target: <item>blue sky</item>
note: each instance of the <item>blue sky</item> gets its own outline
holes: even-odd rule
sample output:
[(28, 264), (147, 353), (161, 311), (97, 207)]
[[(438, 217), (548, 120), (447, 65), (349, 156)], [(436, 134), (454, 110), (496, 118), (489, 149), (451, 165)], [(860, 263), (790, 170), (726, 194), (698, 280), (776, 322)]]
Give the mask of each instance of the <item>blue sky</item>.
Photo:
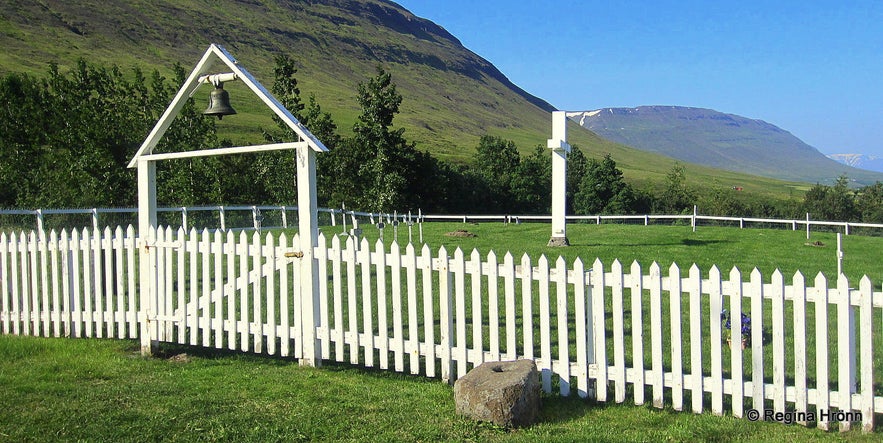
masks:
[(643, 105), (671, 105), (701, 107), (767, 121), (788, 131), (824, 153), (860, 153), (883, 156), (883, 1), (752, 1), (668, 1), (608, 1), (394, 0), (403, 7), (446, 28), (468, 48), (496, 65), (512, 82), (563, 110), (590, 110), (605, 107), (633, 107)]

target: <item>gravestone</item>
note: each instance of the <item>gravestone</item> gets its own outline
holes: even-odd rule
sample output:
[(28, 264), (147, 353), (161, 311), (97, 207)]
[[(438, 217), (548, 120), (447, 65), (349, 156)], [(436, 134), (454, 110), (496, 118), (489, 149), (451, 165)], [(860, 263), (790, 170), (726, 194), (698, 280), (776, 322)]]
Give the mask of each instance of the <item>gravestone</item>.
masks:
[(535, 363), (531, 360), (518, 360), (514, 361), (492, 362), (482, 363), (454, 383), (454, 396), (457, 413), (481, 421), (489, 422), (508, 428), (529, 426), (537, 419), (540, 405), (540, 391), (539, 376)]

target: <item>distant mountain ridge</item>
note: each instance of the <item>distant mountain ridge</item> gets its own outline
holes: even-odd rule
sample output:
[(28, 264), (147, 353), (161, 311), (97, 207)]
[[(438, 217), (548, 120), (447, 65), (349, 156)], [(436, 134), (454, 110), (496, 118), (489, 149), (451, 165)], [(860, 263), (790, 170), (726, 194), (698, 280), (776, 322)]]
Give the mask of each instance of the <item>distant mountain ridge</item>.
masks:
[(843, 164), (856, 168), (878, 172), (883, 172), (883, 157), (873, 156), (862, 154), (829, 154), (828, 157)]
[(781, 179), (807, 182), (830, 183), (840, 175), (846, 175), (860, 184), (870, 184), (883, 178), (883, 174), (854, 168), (831, 159), (785, 130), (764, 121), (716, 111), (709, 109), (675, 106), (642, 106), (634, 108), (605, 108), (591, 111), (568, 113), (571, 119), (604, 138), (636, 148), (669, 156), (684, 161), (734, 171)]

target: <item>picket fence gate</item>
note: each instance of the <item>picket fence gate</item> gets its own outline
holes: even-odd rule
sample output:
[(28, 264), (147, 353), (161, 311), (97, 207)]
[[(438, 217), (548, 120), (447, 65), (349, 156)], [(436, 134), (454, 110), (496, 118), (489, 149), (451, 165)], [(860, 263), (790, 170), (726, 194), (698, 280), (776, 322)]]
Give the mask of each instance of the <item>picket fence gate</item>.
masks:
[[(320, 237), (315, 253), (319, 272), (319, 299), (312, 313), (300, 309), (297, 239), (258, 233), (158, 229), (153, 237), (156, 300), (145, 300), (137, 281), (138, 240), (132, 227), (125, 229), (0, 235), (0, 318), (3, 334), (82, 337), (136, 338), (146, 330), (158, 341), (302, 358), (305, 316), (311, 316), (322, 359), (433, 377), (452, 382), (483, 361), (532, 358), (540, 369), (543, 391), (623, 403), (631, 396), (633, 403), (675, 408), (752, 418), (764, 411), (825, 429), (836, 422), (843, 431), (860, 421), (863, 431), (873, 431), (874, 414), (883, 412), (880, 366), (883, 350), (873, 342), (883, 334), (883, 294), (874, 291), (866, 276), (855, 290), (841, 274), (833, 288), (821, 273), (809, 285), (798, 271), (789, 286), (777, 270), (766, 283), (757, 269), (746, 280), (737, 268), (726, 277), (714, 266), (705, 278), (694, 264), (684, 276), (674, 263), (666, 272), (655, 262), (646, 273), (637, 262), (626, 269), (616, 260), (607, 270), (598, 259), (588, 267), (579, 258), (569, 266), (562, 257), (554, 261), (488, 253), (438, 250), (434, 255), (428, 246), (371, 244), (346, 236)], [(721, 313), (725, 308), (735, 320), (744, 312), (751, 318), (749, 344), (727, 346)]]

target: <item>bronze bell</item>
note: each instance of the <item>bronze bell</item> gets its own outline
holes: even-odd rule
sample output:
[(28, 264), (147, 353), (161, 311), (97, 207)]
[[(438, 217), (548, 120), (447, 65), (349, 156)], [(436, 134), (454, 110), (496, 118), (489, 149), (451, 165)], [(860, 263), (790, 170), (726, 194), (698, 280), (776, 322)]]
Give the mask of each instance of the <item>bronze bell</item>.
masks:
[(209, 106), (203, 113), (204, 115), (217, 116), (219, 120), (226, 115), (233, 115), (237, 113), (230, 105), (229, 100), (229, 93), (223, 89), (223, 83), (219, 83), (210, 94)]

